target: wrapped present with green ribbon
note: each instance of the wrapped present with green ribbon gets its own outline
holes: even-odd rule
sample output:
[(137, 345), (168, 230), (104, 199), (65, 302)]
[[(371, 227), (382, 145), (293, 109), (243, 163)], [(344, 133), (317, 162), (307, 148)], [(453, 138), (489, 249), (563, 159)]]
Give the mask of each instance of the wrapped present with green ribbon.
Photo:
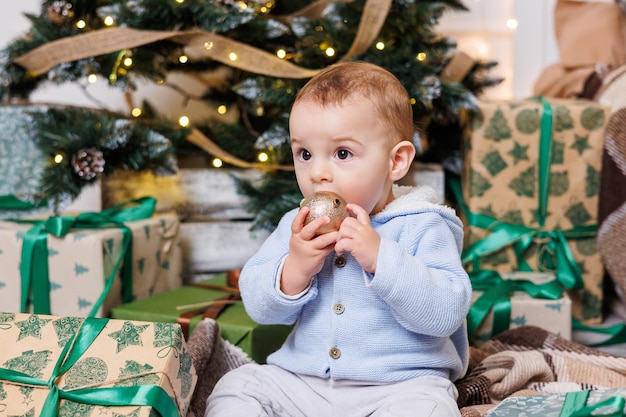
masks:
[(472, 118), (464, 152), (464, 170), (461, 189), (457, 191), (467, 227), (463, 262), (471, 269), (491, 269), (501, 271), (524, 271), (553, 272), (572, 300), (572, 315), (581, 322), (592, 325), (602, 321), (602, 289), (603, 267), (596, 243), (599, 186), (604, 138), (604, 128), (608, 119), (609, 109), (594, 102), (582, 100), (546, 99), (537, 97), (524, 100), (480, 102), (480, 111)]
[(0, 313), (0, 415), (53, 417), (60, 416), (107, 417), (131, 416), (135, 417), (174, 416), (185, 417), (197, 380), (191, 357), (178, 325), (167, 323), (152, 323), (112, 320), (104, 318), (83, 318), (17, 313)]
[[(205, 316), (213, 318), (217, 321), (223, 338), (244, 351), (254, 360), (259, 363), (265, 363), (267, 356), (279, 348), (287, 337), (291, 330), (291, 326), (279, 325), (261, 325), (253, 321), (247, 314), (241, 301), (229, 295), (237, 294), (237, 288), (226, 287), (226, 273), (221, 273), (214, 277), (194, 285), (185, 285), (179, 288), (148, 298), (136, 301), (113, 308), (111, 317), (117, 319), (177, 323), (188, 322), (189, 329), (188, 334), (192, 333), (196, 326)], [(218, 306), (217, 313), (210, 310)]]
[(491, 270), (480, 270), (469, 272), (473, 290), (472, 297), (472, 303), (467, 318), (468, 335), (472, 345), (479, 346), (497, 334), (506, 330), (528, 325), (537, 326), (567, 339), (571, 339), (572, 326), (571, 301), (567, 294), (556, 280), (554, 274), (548, 273), (524, 272), (501, 273)]
[(577, 391), (547, 395), (515, 396), (504, 399), (499, 405), (487, 413), (487, 417), (622, 417), (626, 416), (626, 388), (616, 388), (612, 389), (590, 390)]
[(182, 252), (179, 233), (179, 219), (173, 215), (153, 215), (156, 202), (154, 198), (146, 197), (129, 201), (100, 212), (87, 212), (72, 216), (51, 216), (47, 218), (20, 218), (0, 222), (0, 305), (3, 311), (83, 317), (108, 317), (113, 306), (182, 286)]

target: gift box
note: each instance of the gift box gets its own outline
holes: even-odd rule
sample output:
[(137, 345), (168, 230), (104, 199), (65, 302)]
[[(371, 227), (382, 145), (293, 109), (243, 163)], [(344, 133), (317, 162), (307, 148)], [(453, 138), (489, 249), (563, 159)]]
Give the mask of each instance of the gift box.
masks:
[(608, 119), (609, 108), (590, 101), (536, 98), (510, 101), (480, 101), (480, 111), (472, 118), (470, 132), (465, 145), (462, 191), (466, 230), (464, 261), (468, 266), (503, 271), (527, 271), (554, 272), (572, 300), (572, 314), (578, 320), (587, 324), (599, 323), (602, 318), (602, 287), (603, 267), (596, 243), (599, 187), (605, 126)]
[[(243, 350), (255, 361), (259, 363), (265, 363), (267, 356), (279, 348), (287, 337), (291, 330), (291, 326), (279, 325), (261, 325), (253, 321), (247, 314), (241, 301), (233, 300), (224, 305), (219, 305), (225, 298), (234, 293), (220, 289), (225, 282), (225, 274), (220, 274), (216, 277), (193, 285), (187, 285), (152, 297), (115, 307), (112, 311), (112, 317), (118, 319), (177, 323), (182, 315), (191, 310), (197, 313), (190, 318), (188, 335), (192, 333), (195, 327), (202, 319), (206, 310), (216, 305), (223, 307), (216, 318), (222, 337)], [(209, 304), (216, 301), (216, 304)]]
[[(578, 411), (582, 413), (575, 415), (614, 416), (621, 415), (626, 411), (624, 397), (626, 397), (626, 388), (617, 388), (615, 389), (591, 390), (545, 395), (510, 397), (504, 400), (496, 407), (487, 413), (486, 417), (554, 417), (569, 416)], [(622, 410), (621, 414), (618, 410)]]
[(15, 313), (0, 313), (0, 414), (7, 416), (40, 416), (45, 410), (51, 416), (122, 416), (147, 417), (155, 415), (184, 417), (196, 384), (197, 377), (179, 325), (167, 323), (150, 323), (94, 318), (83, 318)]
[[(31, 262), (24, 258), (23, 249), (26, 236), (34, 230), (33, 222), (0, 221), (0, 305), (5, 312), (31, 312), (67, 316), (85, 317), (89, 316), (108, 317), (112, 308), (126, 300), (140, 299), (179, 287), (182, 283), (182, 259), (178, 218), (173, 215), (161, 215), (122, 223), (123, 227), (108, 226), (100, 228), (70, 229), (66, 235), (58, 237), (48, 233), (45, 237), (48, 245), (38, 252), (34, 249)], [(26, 273), (19, 268), (25, 264), (31, 265)], [(37, 269), (43, 266), (48, 269), (43, 273)]]
[(479, 346), (496, 334), (506, 330), (528, 325), (536, 326), (562, 337), (570, 340), (572, 331), (572, 303), (567, 293), (563, 291), (555, 280), (554, 274), (517, 272), (509, 273), (495, 273), (491, 271), (482, 271), (487, 273), (487, 277), (470, 274), (473, 286), (472, 303), (468, 317), (468, 328), (471, 343), (475, 346)]

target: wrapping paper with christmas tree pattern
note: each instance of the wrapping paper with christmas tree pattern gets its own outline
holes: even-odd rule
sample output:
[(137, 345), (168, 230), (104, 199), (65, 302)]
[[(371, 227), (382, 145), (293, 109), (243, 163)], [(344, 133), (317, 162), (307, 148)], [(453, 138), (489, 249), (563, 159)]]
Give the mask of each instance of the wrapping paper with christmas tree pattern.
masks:
[[(485, 417), (559, 417), (563, 416), (562, 411), (568, 395), (574, 394), (574, 392), (569, 393), (558, 393), (549, 395), (513, 396), (505, 399), (496, 407), (487, 413)], [(597, 406), (605, 402), (614, 406), (620, 403), (617, 401), (611, 401), (617, 397), (626, 397), (626, 388), (619, 388), (615, 389), (590, 390), (586, 402), (586, 406)], [(603, 416), (612, 408), (604, 408), (604, 412), (599, 412), (592, 415)], [(578, 406), (570, 410), (570, 412), (575, 411), (583, 406)], [(626, 412), (626, 408), (623, 408), (623, 412)], [(571, 415), (571, 412), (564, 415)], [(618, 414), (609, 414), (613, 416)]]
[[(0, 149), (0, 195), (19, 195), (27, 198), (34, 196), (37, 192), (45, 166), (45, 156), (30, 137), (27, 126), (32, 123), (32, 117), (28, 112), (45, 111), (45, 106), (37, 105), (11, 106), (0, 106)], [(16, 216), (14, 211), (0, 209), (0, 219)], [(29, 210), (29, 213), (46, 212), (47, 208)]]
[[(500, 222), (540, 229), (537, 217), (539, 207), (539, 174), (541, 125), (544, 106), (538, 99), (507, 101), (481, 101), (479, 111), (471, 121), (471, 133), (465, 142), (463, 196), (469, 212), (490, 216)], [(547, 212), (542, 230), (548, 231), (573, 229), (582, 226), (597, 226), (599, 185), (604, 135), (610, 109), (590, 101), (549, 99), (552, 116), (551, 144), (551, 158), (549, 166), (549, 193), (546, 206)], [(582, 238), (568, 238), (567, 242), (575, 262), (580, 268), (584, 288), (568, 291), (573, 304), (572, 313), (576, 319), (586, 324), (599, 323), (602, 318), (602, 288), (603, 266), (598, 251), (595, 233)], [(481, 257), (481, 267), (505, 272), (519, 270), (519, 264), (513, 247), (509, 246)], [(551, 256), (548, 243), (535, 239), (522, 256), (532, 271), (559, 272), (543, 261)], [(466, 248), (489, 235), (491, 231), (472, 226), (466, 221)]]
[[(524, 291), (515, 291), (510, 297), (510, 323), (509, 330), (527, 325), (533, 325), (570, 340), (572, 331), (572, 301), (564, 291), (561, 298), (557, 300), (534, 298)], [(544, 273), (513, 272), (511, 273), (500, 273), (502, 279), (528, 280), (536, 284), (543, 284), (555, 279), (554, 274)], [(494, 318), (493, 311), (489, 314), (478, 328), (471, 342), (475, 346), (479, 346), (494, 336), (492, 332)], [(482, 295), (483, 291), (472, 291), (472, 304)]]
[[(179, 325), (167, 323), (152, 323), (102, 319), (86, 319), (99, 325), (99, 333), (95, 332), (93, 341), (84, 348), (73, 342), (85, 335), (87, 322), (84, 318), (8, 313), (0, 313), (0, 377), (0, 416), (40, 416), (46, 399), (51, 391), (46, 382), (54, 376), (54, 384), (58, 389), (80, 397), (86, 394), (80, 389), (91, 388), (97, 398), (99, 388), (138, 387), (154, 385), (160, 386), (166, 395), (165, 400), (183, 417), (186, 412), (198, 378)], [(86, 404), (62, 399), (54, 416), (65, 417), (81, 416), (116, 417), (128, 416), (137, 417), (147, 417), (157, 415), (151, 406), (125, 405), (105, 406), (85, 397)], [(69, 361), (70, 353), (64, 350), (66, 345), (84, 351), (71, 367), (55, 372), (55, 365), (60, 360)], [(40, 384), (17, 382), (5, 373), (7, 369), (25, 374), (44, 383)], [(116, 402), (125, 396), (118, 393), (114, 397)], [(154, 406), (157, 401), (149, 401)]]
[[(47, 235), (48, 257), (40, 262), (48, 262), (49, 270), (51, 315), (86, 317), (104, 290), (106, 280), (112, 272), (122, 250), (122, 231), (117, 228), (101, 229), (82, 229), (72, 231), (62, 238)], [(179, 232), (180, 223), (176, 215), (159, 215), (147, 219), (124, 223), (131, 229), (133, 237), (132, 244), (133, 257), (132, 276), (133, 299), (141, 299), (180, 287), (182, 283), (182, 251)], [(32, 225), (5, 221), (0, 223), (0, 309), (9, 312), (20, 312), (21, 277), (20, 271), (22, 236)], [(122, 285), (119, 272), (97, 315), (99, 317), (108, 317), (112, 308), (122, 303)]]

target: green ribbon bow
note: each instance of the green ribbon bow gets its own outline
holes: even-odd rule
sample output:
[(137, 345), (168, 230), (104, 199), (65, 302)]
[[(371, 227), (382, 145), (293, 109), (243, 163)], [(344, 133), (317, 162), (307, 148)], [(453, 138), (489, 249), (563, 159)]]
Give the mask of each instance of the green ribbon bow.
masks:
[(493, 312), (493, 319), (492, 336), (509, 329), (511, 313), (511, 294), (516, 291), (522, 291), (534, 298), (556, 300), (560, 299), (562, 295), (562, 290), (557, 281), (553, 280), (543, 284), (536, 284), (526, 279), (503, 279), (498, 272), (490, 270), (481, 270), (469, 272), (473, 290), (478, 291), (484, 291), (481, 295), (471, 306), (467, 318), (468, 338), (472, 340), (476, 332), (492, 310)]
[(550, 183), (550, 168), (552, 148), (552, 109), (549, 103), (543, 97), (536, 97), (543, 104), (543, 111), (541, 119), (539, 155), (538, 206), (536, 217), (539, 227), (536, 228), (504, 222), (488, 215), (470, 212), (463, 199), (459, 179), (450, 179), (449, 184), (461, 209), (464, 213), (470, 226), (491, 230), (489, 235), (464, 250), (462, 256), (463, 264), (471, 264), (473, 269), (480, 269), (481, 258), (485, 255), (499, 251), (507, 246), (513, 246), (517, 261), (519, 271), (533, 271), (524, 259), (524, 255), (533, 243), (538, 244), (538, 264), (544, 271), (554, 271), (558, 282), (566, 289), (583, 289), (582, 273), (572, 253), (567, 240), (586, 238), (595, 236), (597, 232), (597, 225), (583, 226), (578, 226), (568, 230), (545, 230)]
[(151, 406), (164, 417), (176, 416), (180, 415), (174, 402), (162, 387), (155, 385), (144, 385), (119, 387), (89, 388), (66, 390), (60, 389), (56, 384), (56, 380), (70, 369), (83, 355), (107, 324), (108, 319), (92, 318), (86, 318), (78, 331), (70, 341), (64, 347), (50, 377), (47, 381), (10, 369), (0, 368), (0, 380), (33, 386), (48, 387), (50, 391), (42, 408), (41, 417), (57, 417), (60, 400), (66, 400), (85, 404), (103, 406)]
[(96, 315), (109, 292), (122, 262), (124, 261), (122, 272), (122, 296), (125, 303), (132, 301), (132, 232), (124, 223), (148, 218), (153, 215), (156, 205), (156, 199), (152, 197), (145, 197), (128, 201), (101, 212), (86, 212), (74, 217), (70, 216), (52, 216), (45, 220), (35, 220), (13, 219), (9, 221), (35, 225), (25, 233), (23, 240), (20, 269), (21, 277), (21, 312), (26, 312), (28, 304), (28, 296), (32, 293), (33, 312), (37, 314), (50, 314), (50, 286), (48, 265), (47, 258), (48, 254), (47, 241), (48, 234), (61, 238), (74, 229), (99, 229), (115, 227), (121, 229), (123, 236), (123, 244), (121, 253), (115, 263), (114, 268), (105, 282), (104, 290), (90, 311), (88, 318)]
[[(559, 417), (624, 417), (625, 415), (623, 411), (625, 403), (626, 402), (623, 396), (619, 395), (609, 398), (603, 401), (587, 407), (586, 405), (590, 391), (588, 389), (583, 391), (571, 392), (567, 393)], [(596, 411), (605, 407), (609, 408), (608, 414), (604, 412), (602, 413), (597, 413)]]

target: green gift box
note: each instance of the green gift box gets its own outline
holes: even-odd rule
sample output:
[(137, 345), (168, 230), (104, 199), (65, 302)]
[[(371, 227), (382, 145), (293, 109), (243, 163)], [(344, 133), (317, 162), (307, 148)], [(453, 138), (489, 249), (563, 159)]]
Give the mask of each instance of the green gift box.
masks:
[(94, 318), (83, 318), (17, 313), (0, 313), (0, 416), (30, 416), (53, 417), (62, 416), (105, 417), (131, 416), (135, 417), (172, 416), (185, 416), (198, 379), (180, 327), (170, 323), (152, 323)]
[[(208, 302), (219, 300), (218, 305), (223, 297), (233, 294), (218, 288), (225, 282), (225, 273), (199, 284), (215, 285), (216, 288), (188, 285), (144, 299), (121, 305), (112, 309), (111, 317), (117, 319), (177, 323), (181, 314), (188, 310), (204, 305), (209, 308)], [(247, 314), (241, 301), (236, 301), (231, 304), (226, 304), (216, 319), (223, 338), (242, 349), (255, 361), (259, 363), (265, 363), (267, 356), (279, 348), (285, 340), (293, 327), (282, 325), (261, 325), (253, 321)], [(193, 332), (194, 328), (203, 318), (203, 311), (191, 318), (189, 329), (189, 335)], [(189, 307), (184, 310), (180, 307)]]
[(462, 196), (466, 225), (464, 263), (472, 266), (500, 271), (524, 271), (553, 272), (572, 300), (572, 313), (574, 318), (586, 324), (600, 323), (602, 316), (602, 280), (604, 271), (596, 241), (599, 187), (604, 135), (609, 109), (592, 101), (536, 98), (510, 101), (480, 101), (480, 112), (473, 117), (465, 145)]
[(602, 416), (612, 417), (617, 416), (623, 416), (626, 411), (625, 402), (626, 388), (616, 388), (612, 389), (578, 391), (548, 395), (521, 396), (506, 398), (498, 406), (487, 413), (486, 417), (537, 417)]

